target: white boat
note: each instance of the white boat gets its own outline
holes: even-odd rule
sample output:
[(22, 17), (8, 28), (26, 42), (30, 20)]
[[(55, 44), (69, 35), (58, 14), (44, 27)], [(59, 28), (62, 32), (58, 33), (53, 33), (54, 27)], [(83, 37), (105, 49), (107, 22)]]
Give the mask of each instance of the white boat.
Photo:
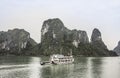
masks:
[(67, 64), (75, 62), (74, 61), (74, 59), (72, 55), (66, 56), (65, 56), (61, 54), (54, 54), (50, 56), (50, 63), (53, 64)]

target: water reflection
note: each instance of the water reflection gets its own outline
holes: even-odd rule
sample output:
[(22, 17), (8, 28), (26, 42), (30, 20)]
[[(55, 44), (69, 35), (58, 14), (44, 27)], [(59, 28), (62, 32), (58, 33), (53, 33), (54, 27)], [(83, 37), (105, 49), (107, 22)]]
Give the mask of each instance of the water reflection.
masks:
[(120, 67), (119, 60), (120, 62), (119, 57), (102, 57), (104, 58), (98, 57), (90, 57), (88, 60), (87, 65), (88, 65), (88, 69), (87, 72), (88, 70), (87, 74), (86, 72), (87, 78), (120, 78)]
[(101, 73), (102, 73), (101, 69), (102, 71), (102, 59), (98, 57), (99, 58), (95, 57), (97, 58), (93, 57), (89, 57), (88, 60), (87, 64), (88, 70), (87, 74), (86, 72), (87, 78), (101, 78)]
[[(49, 65), (41, 66), (40, 64), (41, 58), (39, 57), (4, 57), (0, 57), (0, 64), (0, 78), (120, 78), (120, 57), (77, 57), (75, 58), (75, 62), (74, 64), (58, 65)], [(42, 57), (42, 59), (46, 59), (47, 60), (46, 58)]]
[(41, 70), (40, 62), (40, 58), (36, 57), (32, 57), (30, 61), (30, 63), (29, 67), (31, 68), (29, 72), (29, 78), (40, 78), (41, 74), (40, 70)]
[[(85, 75), (87, 71), (87, 64), (88, 58), (80, 57), (82, 58), (75, 58), (74, 68), (74, 72), (70, 75), (70, 78), (86, 78), (86, 75)], [(68, 76), (68, 78), (69, 78), (69, 77)]]
[(68, 64), (66, 65), (52, 65), (48, 67), (43, 68), (42, 77), (45, 78), (70, 78), (69, 74), (70, 75), (73, 73), (74, 69), (74, 64)]
[[(116, 58), (112, 57), (107, 57), (109, 58), (104, 59), (103, 63), (104, 61), (104, 64), (102, 73), (102, 77), (107, 78), (120, 78), (120, 61), (119, 57), (114, 57)], [(108, 61), (109, 60), (111, 61)]]
[[(4, 58), (3, 58), (1, 63), (0, 66), (0, 78), (40, 78), (41, 74), (40, 76), (40, 71), (39, 67), (40, 69), (40, 63), (39, 65), (40, 62), (40, 58), (38, 57), (27, 57), (21, 58), (23, 57), (19, 58), (21, 57), (16, 57), (16, 60), (14, 57), (10, 57), (9, 59), (9, 57), (5, 57), (5, 61)], [(4, 62), (2, 61), (4, 60)]]

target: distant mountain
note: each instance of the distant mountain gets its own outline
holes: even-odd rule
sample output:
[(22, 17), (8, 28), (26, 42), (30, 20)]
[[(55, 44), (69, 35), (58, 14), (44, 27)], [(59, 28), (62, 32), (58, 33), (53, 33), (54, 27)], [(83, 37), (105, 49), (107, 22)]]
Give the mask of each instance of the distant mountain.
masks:
[(26, 50), (27, 50), (36, 45), (37, 44), (31, 37), (30, 39), (30, 34), (26, 31), (23, 29), (14, 29), (12, 30), (8, 30), (7, 32), (1, 31), (0, 34), (0, 54), (3, 55), (11, 54), (18, 55), (22, 55), (20, 54), (24, 55)]
[(120, 57), (120, 41), (119, 41), (117, 46), (115, 47), (113, 51), (117, 53), (117, 55), (119, 55)]
[(117, 55), (112, 52), (108, 50), (106, 46), (102, 40), (101, 34), (99, 30), (95, 28), (93, 31), (91, 38), (91, 42), (89, 42), (89, 39), (87, 35), (86, 31), (79, 30), (73, 29), (75, 30), (70, 30), (64, 26), (63, 22), (60, 19), (56, 18), (54, 19), (49, 19), (45, 21), (44, 22), (42, 26), (41, 33), (41, 43), (39, 45), (39, 53), (43, 55), (49, 55), (57, 53), (68, 54), (71, 52), (75, 55), (86, 56), (110, 56)]

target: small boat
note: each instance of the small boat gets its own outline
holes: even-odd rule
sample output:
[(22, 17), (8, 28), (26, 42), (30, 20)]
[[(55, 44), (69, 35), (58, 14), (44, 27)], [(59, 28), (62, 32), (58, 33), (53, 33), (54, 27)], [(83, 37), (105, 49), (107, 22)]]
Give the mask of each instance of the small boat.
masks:
[(67, 64), (75, 62), (74, 61), (74, 59), (72, 55), (65, 56), (61, 54), (54, 54), (50, 56), (50, 63), (53, 64)]
[(45, 65), (45, 62), (40, 62), (41, 65)]
[(50, 62), (48, 61), (44, 61), (39, 63), (42, 65), (50, 64)]

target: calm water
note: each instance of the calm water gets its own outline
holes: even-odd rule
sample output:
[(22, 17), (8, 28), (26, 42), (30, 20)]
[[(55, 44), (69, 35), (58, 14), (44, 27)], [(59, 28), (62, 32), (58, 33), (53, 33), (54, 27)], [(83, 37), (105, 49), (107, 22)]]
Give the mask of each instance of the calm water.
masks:
[(41, 66), (40, 63), (41, 60), (46, 60), (49, 58), (41, 57), (43, 58), (37, 57), (17, 57), (14, 56), (10, 57), (0, 57), (0, 78), (120, 78), (120, 57), (80, 57), (75, 58), (75, 62), (74, 64), (62, 65), (49, 65)]

